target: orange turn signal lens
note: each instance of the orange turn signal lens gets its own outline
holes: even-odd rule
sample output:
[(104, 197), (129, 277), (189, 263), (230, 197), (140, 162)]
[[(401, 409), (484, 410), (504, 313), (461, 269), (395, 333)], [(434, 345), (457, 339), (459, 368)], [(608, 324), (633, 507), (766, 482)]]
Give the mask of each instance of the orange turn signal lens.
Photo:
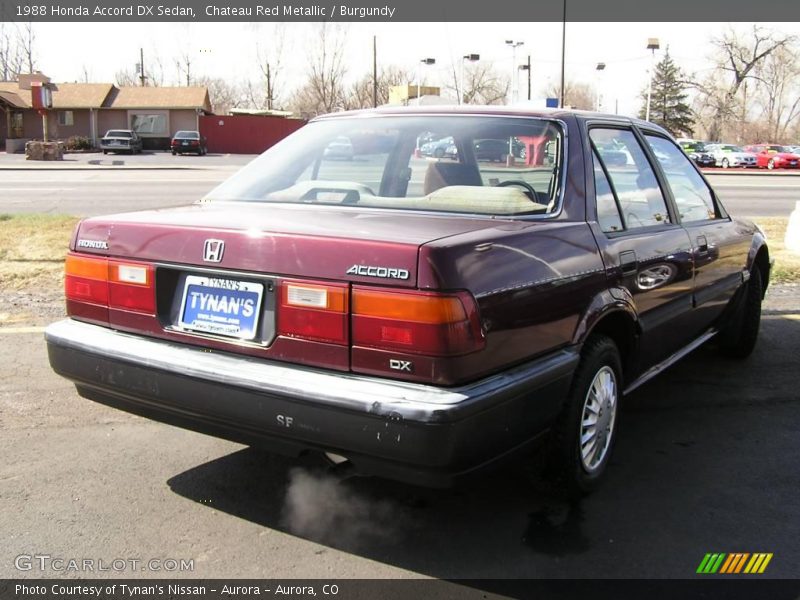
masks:
[(357, 315), (401, 320), (411, 322), (441, 324), (460, 322), (468, 319), (463, 305), (458, 297), (417, 293), (409, 293), (369, 290), (361, 288), (353, 291), (353, 314)]
[(108, 260), (104, 258), (97, 258), (68, 254), (66, 258), (65, 267), (65, 275), (103, 281), (107, 281), (108, 277)]

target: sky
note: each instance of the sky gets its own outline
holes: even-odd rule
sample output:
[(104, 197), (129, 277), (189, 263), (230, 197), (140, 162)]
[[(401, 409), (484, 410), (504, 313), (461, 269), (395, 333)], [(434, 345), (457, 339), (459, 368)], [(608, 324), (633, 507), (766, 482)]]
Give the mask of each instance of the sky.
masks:
[[(146, 65), (154, 53), (162, 56), (167, 83), (179, 81), (175, 59), (185, 52), (194, 57), (193, 76), (223, 77), (233, 82), (258, 79), (257, 47), (266, 48), (275, 37), (276, 26), (284, 29), (282, 84), (290, 88), (301, 82), (308, 60), (309, 43), (316, 38), (319, 25), (311, 23), (67, 23), (39, 23), (35, 26), (37, 63), (40, 70), (57, 82), (80, 81), (85, 69), (94, 82), (113, 82), (117, 70), (132, 70), (139, 61), (139, 48), (144, 48)], [(394, 64), (416, 73), (421, 58), (436, 58), (436, 65), (422, 68), (423, 83), (442, 86), (454, 61), (457, 65), (462, 55), (477, 53), (499, 71), (510, 74), (514, 63), (523, 64), (531, 55), (533, 99), (543, 100), (545, 88), (560, 82), (562, 23), (397, 23), (345, 23), (348, 76), (354, 80), (372, 71), (372, 38), (377, 35), (378, 65)], [(686, 72), (700, 77), (711, 68), (712, 40), (731, 27), (746, 31), (753, 25), (742, 23), (566, 23), (566, 79), (597, 85), (604, 99), (603, 111), (634, 115), (642, 104), (639, 95), (647, 84), (652, 51), (646, 49), (648, 38), (658, 38), (661, 46), (654, 59), (660, 61), (667, 46), (675, 62)], [(800, 34), (800, 23), (763, 23), (763, 27), (787, 34)], [(526, 94), (527, 74), (520, 70), (520, 98)], [(516, 61), (505, 39), (524, 43), (516, 49)], [(595, 65), (601, 61), (607, 66), (599, 75)]]

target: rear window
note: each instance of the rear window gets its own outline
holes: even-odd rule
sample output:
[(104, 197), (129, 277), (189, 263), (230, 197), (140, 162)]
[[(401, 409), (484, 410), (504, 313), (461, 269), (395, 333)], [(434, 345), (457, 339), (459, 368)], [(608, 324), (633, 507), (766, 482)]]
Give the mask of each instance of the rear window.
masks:
[(345, 117), (312, 122), (273, 147), (207, 196), (204, 201), (242, 201), (337, 205), (375, 208), (500, 215), (550, 214), (559, 210), (564, 146), (562, 129), (558, 122), (546, 119), (479, 116), (410, 116)]
[(133, 134), (129, 131), (121, 130), (110, 130), (106, 135), (106, 137), (116, 137), (131, 138)]
[(191, 131), (179, 131), (173, 136), (177, 139), (199, 139), (199, 133)]

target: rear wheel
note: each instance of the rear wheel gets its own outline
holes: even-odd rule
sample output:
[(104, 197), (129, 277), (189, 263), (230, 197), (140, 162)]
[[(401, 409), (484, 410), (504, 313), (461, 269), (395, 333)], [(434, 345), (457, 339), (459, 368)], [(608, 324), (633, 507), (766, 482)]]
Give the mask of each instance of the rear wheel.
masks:
[(734, 358), (745, 358), (751, 354), (755, 346), (760, 326), (762, 294), (763, 286), (761, 273), (759, 267), (754, 267), (746, 284), (742, 291), (742, 295), (729, 322), (723, 327), (717, 337), (720, 351), (723, 355)]
[(775, 168), (775, 163), (773, 159), (770, 159), (767, 164), (767, 168), (771, 170)]
[(724, 158), (721, 164), (722, 168), (728, 168), (729, 166), (729, 162), (727, 158)]
[(600, 483), (608, 464), (615, 440), (618, 423), (618, 410), (622, 384), (620, 356), (615, 343), (609, 337), (597, 335), (590, 338), (584, 346), (581, 361), (575, 373), (567, 400), (554, 428), (549, 460), (550, 473), (571, 494), (583, 494), (592, 490)]

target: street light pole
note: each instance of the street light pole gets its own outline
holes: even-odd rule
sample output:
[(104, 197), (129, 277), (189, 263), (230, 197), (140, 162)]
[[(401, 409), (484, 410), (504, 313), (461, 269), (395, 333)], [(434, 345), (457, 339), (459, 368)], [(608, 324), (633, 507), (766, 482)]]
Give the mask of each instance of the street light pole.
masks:
[(462, 57), (460, 73), (460, 77), (459, 90), (457, 95), (458, 97), (458, 104), (460, 105), (464, 103), (464, 78), (465, 62), (468, 61), (473, 62), (477, 62), (480, 58), (480, 54), (467, 54)]
[(645, 120), (649, 122), (650, 118), (651, 97), (652, 91), (652, 83), (654, 75), (655, 61), (655, 51), (659, 49), (660, 46), (658, 38), (649, 38), (648, 40), (647, 49), (651, 50), (652, 53), (651, 58), (651, 64), (648, 83), (648, 91), (647, 96)]
[(606, 67), (605, 63), (599, 62), (601, 63), (597, 63), (596, 68), (597, 82), (595, 110), (599, 112), (601, 109), (601, 94), (600, 85), (602, 73)]
[(519, 65), (518, 69), (520, 70), (527, 71), (527, 100), (531, 101), (531, 58), (530, 53), (527, 57), (527, 63), (525, 64)]
[(525, 44), (523, 41), (506, 40), (505, 43), (511, 47), (512, 51), (511, 76), (511, 85), (510, 104), (512, 104), (518, 100), (518, 83), (516, 57), (516, 48)]
[(436, 62), (435, 58), (426, 58), (420, 60), (417, 70), (417, 105), (421, 105), (420, 104), (421, 83), (420, 85), (421, 78), (421, 71), (422, 65), (432, 65)]

